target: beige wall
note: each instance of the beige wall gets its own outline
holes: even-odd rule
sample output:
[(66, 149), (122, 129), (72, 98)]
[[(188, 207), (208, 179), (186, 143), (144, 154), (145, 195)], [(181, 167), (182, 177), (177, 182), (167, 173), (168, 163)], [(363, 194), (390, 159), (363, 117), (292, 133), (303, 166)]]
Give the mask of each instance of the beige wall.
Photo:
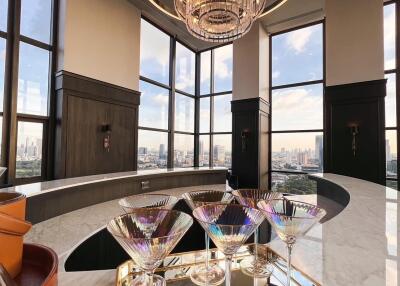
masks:
[(325, 4), (326, 14), (326, 81), (328, 86), (342, 84), (380, 79), (384, 78), (383, 25), (383, 0), (326, 0)]
[(233, 46), (233, 100), (237, 100), (260, 97), (268, 101), (269, 83), (269, 39), (266, 32), (260, 23), (256, 22), (248, 33), (242, 38), (234, 41)]
[(135, 90), (139, 89), (140, 40), (140, 11), (126, 0), (60, 0), (60, 11), (59, 55), (58, 70), (65, 70), (92, 78)]

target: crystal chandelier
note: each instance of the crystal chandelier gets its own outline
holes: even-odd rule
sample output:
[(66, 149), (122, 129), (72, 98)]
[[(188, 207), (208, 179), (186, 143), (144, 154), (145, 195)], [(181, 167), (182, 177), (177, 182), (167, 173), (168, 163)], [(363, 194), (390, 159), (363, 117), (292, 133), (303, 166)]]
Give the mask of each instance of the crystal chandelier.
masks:
[(175, 8), (180, 18), (184, 21), (189, 32), (196, 37), (205, 41), (222, 43), (231, 41), (240, 38), (249, 31), (253, 23), (265, 8), (266, 0), (174, 0)]

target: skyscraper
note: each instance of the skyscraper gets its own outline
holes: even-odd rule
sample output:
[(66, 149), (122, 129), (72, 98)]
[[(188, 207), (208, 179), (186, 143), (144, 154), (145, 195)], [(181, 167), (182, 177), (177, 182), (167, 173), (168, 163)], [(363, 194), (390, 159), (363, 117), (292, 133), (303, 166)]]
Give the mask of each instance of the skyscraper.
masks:
[(164, 159), (165, 151), (165, 144), (160, 144), (159, 147), (159, 159)]
[(214, 148), (214, 160), (220, 162), (224, 162), (225, 160), (225, 150), (224, 146), (220, 145), (215, 145)]
[(389, 162), (391, 159), (391, 151), (390, 144), (389, 140), (386, 140), (386, 162)]
[(320, 171), (322, 171), (323, 165), (323, 135), (317, 135), (315, 138), (315, 158), (319, 163), (319, 167)]

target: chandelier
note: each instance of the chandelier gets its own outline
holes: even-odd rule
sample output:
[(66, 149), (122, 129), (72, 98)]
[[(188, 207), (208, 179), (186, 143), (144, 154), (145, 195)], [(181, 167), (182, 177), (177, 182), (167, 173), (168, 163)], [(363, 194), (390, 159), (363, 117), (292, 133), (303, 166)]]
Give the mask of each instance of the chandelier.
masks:
[(189, 32), (196, 37), (205, 41), (222, 43), (232, 41), (241, 37), (249, 31), (253, 23), (263, 11), (266, 5), (266, 0), (174, 0), (175, 9), (180, 18), (184, 21)]

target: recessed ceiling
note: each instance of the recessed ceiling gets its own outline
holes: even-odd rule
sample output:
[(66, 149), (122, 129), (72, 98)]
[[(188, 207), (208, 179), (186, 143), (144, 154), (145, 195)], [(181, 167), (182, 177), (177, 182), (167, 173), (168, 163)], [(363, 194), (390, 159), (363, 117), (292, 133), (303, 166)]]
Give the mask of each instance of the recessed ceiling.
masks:
[[(176, 14), (173, 0), (150, 0), (154, 2), (152, 3), (148, 0), (128, 0), (140, 10), (143, 16), (151, 21), (195, 50), (199, 51), (216, 46), (218, 44), (202, 41), (192, 36), (187, 30), (185, 26), (185, 23), (175, 18)], [(320, 11), (323, 6), (323, 0), (287, 0), (282, 6), (261, 18), (263, 25), (267, 27), (294, 17), (304, 14), (311, 13), (314, 11)], [(267, 0), (267, 4), (265, 12), (274, 8), (285, 0)], [(170, 17), (159, 9), (163, 9), (172, 15)]]

